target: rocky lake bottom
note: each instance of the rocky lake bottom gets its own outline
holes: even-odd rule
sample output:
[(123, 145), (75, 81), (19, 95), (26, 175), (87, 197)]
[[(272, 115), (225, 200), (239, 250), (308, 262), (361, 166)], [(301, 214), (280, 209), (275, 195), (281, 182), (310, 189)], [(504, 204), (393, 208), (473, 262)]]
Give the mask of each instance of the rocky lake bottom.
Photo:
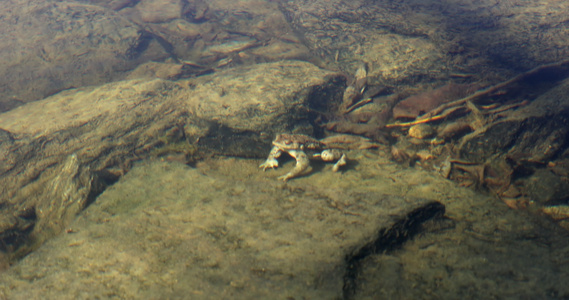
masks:
[[(382, 150), (349, 151), (350, 160), (346, 169), (337, 173), (331, 172), (331, 164), (313, 163), (311, 173), (284, 183), (275, 179), (293, 166), (294, 161), (288, 160), (277, 170), (259, 171), (260, 160), (219, 157), (198, 162), (195, 168), (180, 163), (157, 160), (137, 163), (131, 171), (104, 192), (69, 225), (65, 232), (49, 241), (2, 274), (0, 281), (0, 297), (10, 299), (49, 298), (71, 299), (84, 298), (182, 298), (203, 299), (222, 298), (243, 299), (260, 298), (299, 299), (373, 299), (379, 295), (394, 299), (413, 298), (436, 299), (460, 296), (467, 298), (508, 298), (524, 295), (530, 298), (561, 298), (569, 295), (566, 283), (569, 268), (567, 236), (547, 221), (510, 209), (496, 197), (479, 193), (421, 169), (404, 168), (387, 159)], [(358, 263), (357, 272), (347, 279), (347, 258), (373, 238), (379, 230), (392, 227), (407, 212), (434, 202), (444, 205), (446, 214), (423, 222), (417, 234), (394, 247), (363, 257)], [(346, 289), (346, 280), (350, 281), (351, 289)]]

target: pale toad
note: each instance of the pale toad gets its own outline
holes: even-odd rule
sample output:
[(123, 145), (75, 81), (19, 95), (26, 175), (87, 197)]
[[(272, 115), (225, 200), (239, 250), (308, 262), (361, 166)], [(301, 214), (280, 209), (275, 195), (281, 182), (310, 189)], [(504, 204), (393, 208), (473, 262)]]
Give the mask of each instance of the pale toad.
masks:
[(286, 181), (302, 174), (310, 166), (310, 159), (314, 158), (318, 158), (324, 161), (337, 161), (333, 167), (334, 172), (338, 171), (340, 167), (346, 165), (346, 155), (337, 149), (330, 149), (327, 144), (308, 136), (299, 134), (279, 134), (272, 143), (273, 147), (267, 159), (260, 167), (264, 170), (278, 167), (278, 163), (277, 158), (279, 158), (283, 152), (287, 153), (296, 160), (296, 166), (288, 173), (278, 178)]

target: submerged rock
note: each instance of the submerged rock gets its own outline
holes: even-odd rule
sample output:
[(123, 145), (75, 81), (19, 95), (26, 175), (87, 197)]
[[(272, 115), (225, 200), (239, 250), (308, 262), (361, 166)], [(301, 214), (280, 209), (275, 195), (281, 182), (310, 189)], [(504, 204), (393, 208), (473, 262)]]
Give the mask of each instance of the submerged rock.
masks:
[[(263, 172), (258, 169), (259, 160), (227, 158), (208, 159), (197, 163), (195, 169), (182, 164), (155, 161), (138, 164), (115, 184), (98, 197), (68, 228), (68, 232), (48, 241), (44, 246), (26, 257), (0, 276), (0, 296), (10, 299), (46, 298), (117, 295), (124, 298), (175, 298), (210, 299), (215, 298), (260, 299), (274, 298), (276, 292), (283, 297), (301, 297), (313, 299), (354, 299), (376, 295), (398, 295), (402, 298), (415, 299), (431, 292), (441, 299), (460, 294), (464, 286), (484, 286), (496, 280), (499, 284), (489, 289), (480, 288), (470, 291), (476, 298), (501, 297), (520, 291), (534, 298), (542, 298), (553, 291), (565, 295), (569, 292), (563, 283), (567, 281), (566, 237), (553, 231), (547, 231), (530, 218), (506, 207), (494, 198), (478, 194), (428, 172), (401, 168), (380, 155), (354, 150), (349, 155), (358, 162), (344, 173), (316, 172), (285, 184), (275, 180), (284, 170)], [(503, 276), (520, 270), (533, 280), (521, 280), (516, 276)], [(444, 204), (445, 217), (429, 219), (442, 213)], [(551, 247), (535, 242), (536, 236)]]
[(418, 124), (409, 128), (409, 130), (408, 135), (411, 137), (420, 139), (424, 139), (428, 138), (433, 137), (436, 133), (432, 126), (427, 124)]
[(0, 71), (0, 111), (4, 111), (31, 101), (39, 100), (62, 90), (82, 86), (99, 84), (122, 78), (121, 74), (137, 66), (141, 61), (165, 58), (168, 54), (136, 24), (107, 9), (93, 5), (58, 1), (11, 0), (3, 2), (3, 11), (0, 20), (0, 62), (4, 66)]
[[(21, 207), (37, 210), (38, 220), (42, 225), (37, 226), (36, 231), (44, 231), (46, 237), (61, 231), (72, 215), (80, 211), (84, 203), (69, 210), (58, 211), (61, 206), (53, 203), (62, 197), (63, 189), (67, 192), (66, 201), (84, 201), (93, 189), (89, 184), (92, 173), (102, 173), (112, 181), (129, 170), (132, 161), (151, 156), (155, 148), (161, 146), (181, 151), (188, 156), (194, 155), (198, 145), (203, 152), (252, 157), (264, 157), (276, 133), (296, 130), (312, 134), (307, 109), (313, 102), (324, 101), (332, 91), (337, 74), (320, 69), (311, 64), (297, 61), (283, 61), (233, 69), (194, 79), (176, 82), (164, 80), (131, 80), (112, 83), (97, 87), (68, 90), (39, 101), (33, 102), (0, 115), (1, 140), (0, 153), (7, 153), (0, 161), (0, 202), (5, 213), (18, 215)], [(67, 166), (67, 158), (76, 163), (65, 169), (79, 172), (66, 178), (58, 178), (66, 173), (58, 166)], [(71, 179), (79, 181), (76, 187), (55, 188)]]
[[(55, 298), (60, 293), (70, 296), (87, 294), (93, 297), (115, 294), (130, 298), (147, 298), (157, 294), (168, 299), (189, 296), (193, 298), (273, 298), (276, 290), (287, 296), (332, 299), (341, 297), (347, 268), (355, 259), (346, 260), (346, 256), (363, 258), (382, 250), (369, 244), (379, 240), (386, 246), (397, 239), (383, 232), (390, 230), (399, 237), (406, 237), (422, 223), (438, 215), (441, 210), (432, 211), (432, 201), (385, 195), (363, 187), (333, 191), (312, 185), (308, 182), (287, 187), (273, 179), (262, 179), (264, 173), (256, 171), (256, 165), (249, 164), (229, 173), (204, 167), (193, 169), (183, 165), (155, 162), (137, 166), (119, 182), (105, 192), (69, 227), (73, 233), (61, 235), (27, 257), (11, 270), (3, 274), (0, 283), (0, 295), (15, 299), (21, 296)], [(232, 175), (247, 174), (252, 171), (258, 175), (237, 181)], [(392, 227), (400, 220), (413, 225)], [(57, 281), (63, 289), (48, 288)], [(210, 167), (216, 162), (209, 161)]]
[(449, 102), (453, 100), (459, 99), (472, 93), (476, 90), (477, 86), (473, 85), (459, 84), (450, 83), (436, 89), (411, 96), (397, 103), (393, 109), (393, 119), (413, 119), (436, 108), (442, 104)]

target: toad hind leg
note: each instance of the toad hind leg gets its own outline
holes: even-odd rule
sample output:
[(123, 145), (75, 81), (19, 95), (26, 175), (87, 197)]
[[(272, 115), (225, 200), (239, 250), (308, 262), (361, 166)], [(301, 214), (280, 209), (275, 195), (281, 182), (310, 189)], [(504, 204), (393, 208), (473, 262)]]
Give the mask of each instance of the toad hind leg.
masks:
[(284, 181), (286, 181), (299, 175), (305, 171), (309, 166), (310, 163), (307, 154), (302, 151), (292, 150), (288, 151), (287, 152), (296, 160), (296, 164), (294, 168), (288, 173), (278, 178)]
[(336, 161), (332, 169), (333, 172), (337, 172), (341, 166), (343, 166), (347, 164), (347, 158), (345, 154), (340, 151), (336, 149), (328, 149), (323, 151), (320, 155), (321, 159), (324, 161)]
[(332, 170), (333, 172), (337, 172), (341, 166), (343, 166), (347, 164), (346, 157), (345, 153), (344, 155), (343, 153), (339, 160), (335, 163)]

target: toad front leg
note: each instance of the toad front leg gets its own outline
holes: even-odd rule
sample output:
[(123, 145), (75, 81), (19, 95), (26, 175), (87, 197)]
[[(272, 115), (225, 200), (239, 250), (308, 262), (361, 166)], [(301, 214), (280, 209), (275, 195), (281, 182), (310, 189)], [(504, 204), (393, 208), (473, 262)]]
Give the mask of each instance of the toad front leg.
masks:
[(261, 167), (264, 171), (269, 168), (277, 168), (279, 164), (278, 163), (277, 158), (281, 156), (282, 152), (281, 148), (274, 146), (271, 150), (268, 157), (264, 163), (259, 166), (260, 169)]
[(284, 181), (288, 181), (287, 180), (295, 177), (301, 174), (308, 168), (310, 163), (309, 159), (307, 155), (304, 151), (296, 150), (290, 150), (286, 152), (296, 160), (296, 164), (294, 168), (288, 173), (278, 178)]

